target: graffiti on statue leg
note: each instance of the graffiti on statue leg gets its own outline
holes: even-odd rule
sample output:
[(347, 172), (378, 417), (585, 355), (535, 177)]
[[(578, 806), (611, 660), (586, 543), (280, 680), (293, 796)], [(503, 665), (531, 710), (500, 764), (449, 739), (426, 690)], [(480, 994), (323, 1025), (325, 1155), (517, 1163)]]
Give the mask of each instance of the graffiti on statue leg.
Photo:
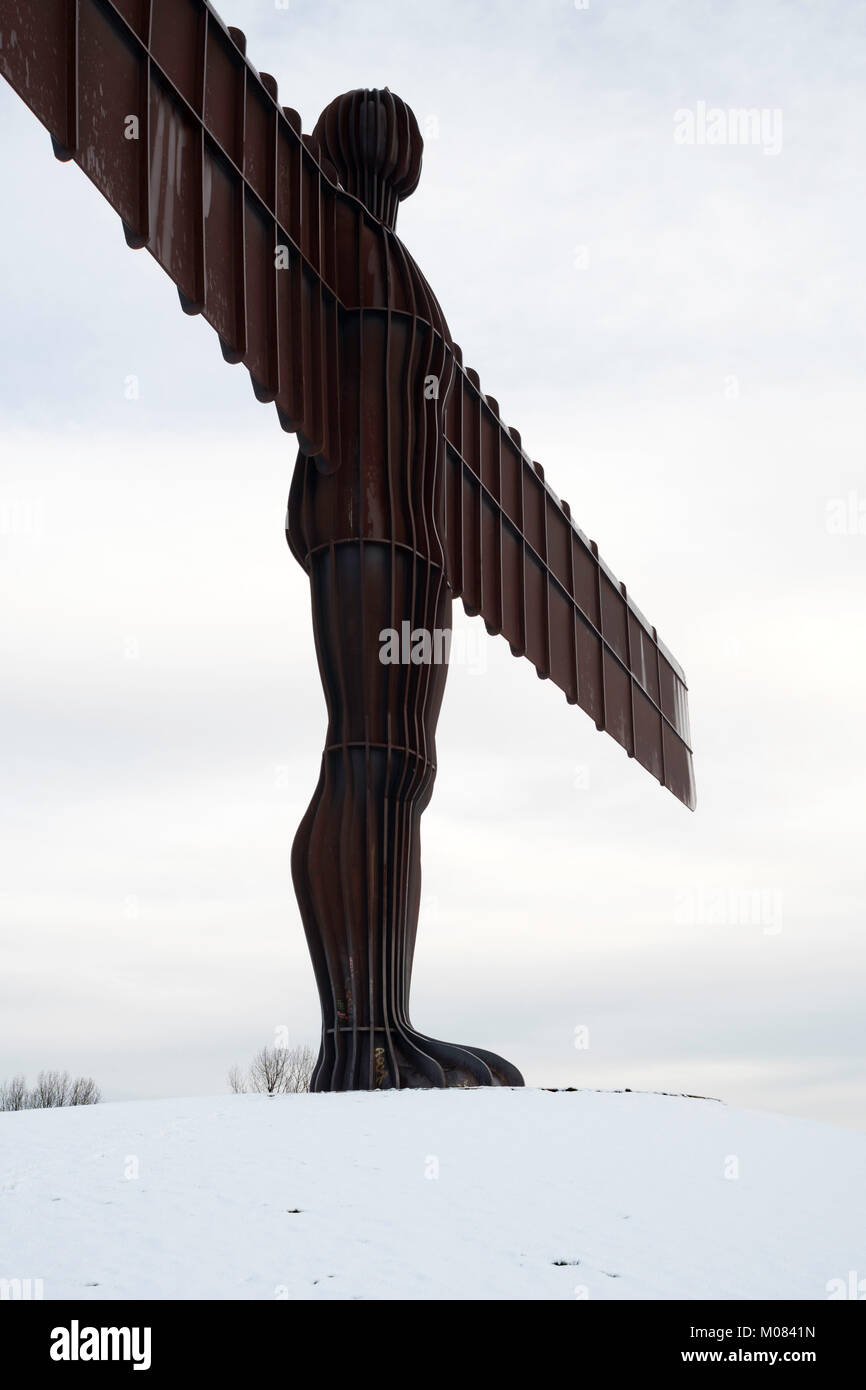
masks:
[(375, 1059), (375, 1082), (376, 1088), (380, 1088), (385, 1078), (385, 1050), (383, 1046), (377, 1046), (374, 1053)]

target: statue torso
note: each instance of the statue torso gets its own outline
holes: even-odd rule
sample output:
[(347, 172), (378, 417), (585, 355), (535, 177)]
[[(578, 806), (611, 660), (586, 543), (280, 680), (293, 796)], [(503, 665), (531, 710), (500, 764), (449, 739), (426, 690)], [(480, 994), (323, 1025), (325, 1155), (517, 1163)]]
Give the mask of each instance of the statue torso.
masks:
[(357, 265), (346, 268), (339, 327), (339, 381), (327, 383), (326, 396), (339, 421), (337, 458), (319, 460), (298, 455), (290, 496), (287, 532), (290, 546), (301, 563), (318, 547), (353, 539), (395, 542), (443, 565), (442, 543), (443, 417), (455, 370), (451, 337), (442, 311), (423, 275), (395, 234), (381, 225), (364, 224)]

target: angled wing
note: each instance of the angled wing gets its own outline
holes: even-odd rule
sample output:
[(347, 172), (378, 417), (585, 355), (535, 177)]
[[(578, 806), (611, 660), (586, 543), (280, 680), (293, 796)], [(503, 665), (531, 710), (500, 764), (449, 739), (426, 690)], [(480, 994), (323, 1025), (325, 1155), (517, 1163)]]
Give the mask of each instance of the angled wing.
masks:
[(258, 399), (275, 402), (283, 427), (298, 433), (305, 453), (332, 454), (324, 391), (337, 377), (336, 237), (338, 190), (302, 137), (298, 113), (278, 106), (276, 81), (248, 64), (242, 33), (225, 27), (206, 0), (0, 0), (0, 72), (50, 132), (57, 157), (76, 161), (122, 219), (129, 245), (147, 248), (176, 284), (185, 311), (202, 314), (218, 333), (225, 358), (248, 366)]
[(446, 412), (446, 553), (449, 581), (470, 615), (481, 614), (490, 632), (506, 637), (515, 655), (529, 657), (541, 678), (549, 678), (606, 731), (691, 810), (695, 807), (695, 789), (684, 672), (597, 553), (599, 548), (575, 526), (567, 502), (561, 502), (544, 481), (544, 470), (523, 451), (519, 434), (501, 422), (496, 401), (482, 393), (476, 372), (464, 369), (460, 361)]

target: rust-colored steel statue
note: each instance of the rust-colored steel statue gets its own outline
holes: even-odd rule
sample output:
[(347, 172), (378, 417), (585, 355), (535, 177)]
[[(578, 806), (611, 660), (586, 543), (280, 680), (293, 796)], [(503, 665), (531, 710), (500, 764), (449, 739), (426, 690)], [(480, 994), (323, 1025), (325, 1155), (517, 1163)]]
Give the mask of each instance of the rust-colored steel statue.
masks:
[(442, 311), (420, 271), (394, 232), (398, 202), (414, 190), (420, 174), (422, 142), (414, 116), (402, 100), (389, 92), (357, 91), (336, 99), (321, 115), (312, 139), (330, 160), (345, 191), (358, 198), (375, 218), (361, 227), (359, 263), (380, 266), (380, 273), (361, 285), (361, 303), (340, 318), (338, 340), (342, 378), (329, 433), (340, 442), (326, 462), (299, 454), (290, 496), (287, 529), (291, 550), (310, 575), (316, 646), (329, 717), (319, 785), (296, 838), (292, 858), (293, 876), (322, 1001), (324, 1029), (315, 1085), (327, 1089), (402, 1085), (523, 1084), (519, 1072), (499, 1056), (422, 1037), (409, 1021), (409, 988), (420, 901), (420, 817), (431, 797), (436, 769), (435, 733), (447, 671), (445, 662), (382, 662), (382, 631), (439, 633), (452, 627), (444, 545), (444, 406), (455, 373), (453, 346)]
[[(434, 294), (394, 230), (398, 204), (418, 186), (423, 145), (412, 111), (389, 90), (348, 92), (325, 108), (311, 136), (302, 136), (298, 113), (278, 105), (276, 80), (251, 68), (241, 31), (226, 28), (205, 0), (0, 0), (0, 71), (49, 129), (58, 158), (76, 160), (122, 217), (128, 242), (148, 249), (176, 282), (184, 310), (203, 314), (218, 332), (226, 360), (247, 365), (259, 400), (275, 402), (281, 424), (300, 440), (285, 526), (289, 547), (309, 576), (316, 647), (329, 716), (319, 782), (293, 844), (292, 872), (322, 1005), (323, 1029), (314, 1089), (523, 1084), (515, 1066), (481, 1047), (445, 1043), (416, 1032), (409, 1019), (409, 992), (420, 899), (420, 818), (430, 799), (436, 772), (436, 728), (448, 668), (437, 637), (450, 631), (453, 596), (556, 684), (687, 806), (695, 805), (684, 673), (553, 492), (462, 358)], [(421, 646), (384, 660), (383, 633), (422, 634)]]

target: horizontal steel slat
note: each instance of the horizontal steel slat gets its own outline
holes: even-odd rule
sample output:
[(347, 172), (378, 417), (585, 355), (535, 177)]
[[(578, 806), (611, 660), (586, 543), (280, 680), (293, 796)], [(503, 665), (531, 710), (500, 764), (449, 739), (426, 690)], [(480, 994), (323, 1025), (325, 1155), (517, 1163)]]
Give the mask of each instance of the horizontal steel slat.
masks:
[[(688, 715), (688, 693), (682, 670), (573, 520), (569, 510), (546, 485), (541, 471), (524, 453), (515, 432), (507, 429), (474, 377), (460, 366), (453, 389), (463, 400), (446, 413), (446, 472), (445, 545), (450, 583), (471, 616), (478, 613), (492, 631), (502, 631), (516, 655), (527, 655), (541, 676), (548, 677), (683, 803), (693, 810), (696, 800)], [(501, 588), (490, 585), (481, 593), (480, 517), (487, 515), (499, 522)], [(465, 425), (459, 438), (454, 422), (479, 419), (479, 411), (484, 423), (473, 428), (467, 448)], [(491, 454), (498, 451), (499, 471), (493, 469)], [(454, 528), (458, 517), (464, 519), (460, 536)]]

